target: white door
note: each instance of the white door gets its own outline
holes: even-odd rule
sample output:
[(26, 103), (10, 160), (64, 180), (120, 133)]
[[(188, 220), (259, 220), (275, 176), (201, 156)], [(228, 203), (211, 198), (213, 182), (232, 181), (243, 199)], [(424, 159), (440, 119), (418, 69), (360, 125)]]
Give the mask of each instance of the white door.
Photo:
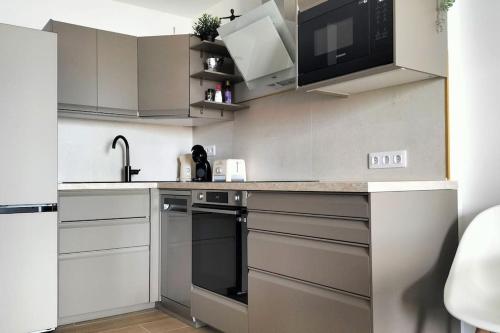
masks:
[(0, 332), (19, 333), (25, 333), (45, 330), (57, 327), (57, 212), (49, 213), (0, 214), (0, 328)]
[(29, 29), (0, 24), (0, 43), (1, 47), (0, 58), (0, 205), (48, 204), (57, 202), (57, 40), (55, 34)]

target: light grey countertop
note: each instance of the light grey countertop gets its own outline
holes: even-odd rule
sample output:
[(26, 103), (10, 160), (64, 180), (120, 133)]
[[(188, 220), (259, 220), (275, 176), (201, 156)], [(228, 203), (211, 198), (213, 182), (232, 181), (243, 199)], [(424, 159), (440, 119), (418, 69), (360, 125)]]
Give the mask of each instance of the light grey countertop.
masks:
[(207, 183), (195, 182), (140, 182), (124, 183), (120, 182), (72, 183), (59, 183), (59, 190), (108, 190), (131, 189), (160, 189), (183, 190), (235, 190), (258, 191), (275, 191), (298, 192), (335, 192), (358, 193), (390, 192), (413, 191), (442, 190), (455, 190), (459, 187), (456, 182), (443, 180), (444, 181), (401, 181), (379, 182), (353, 181), (314, 181), (310, 182), (306, 181), (288, 182), (261, 182), (215, 183), (211, 182)]

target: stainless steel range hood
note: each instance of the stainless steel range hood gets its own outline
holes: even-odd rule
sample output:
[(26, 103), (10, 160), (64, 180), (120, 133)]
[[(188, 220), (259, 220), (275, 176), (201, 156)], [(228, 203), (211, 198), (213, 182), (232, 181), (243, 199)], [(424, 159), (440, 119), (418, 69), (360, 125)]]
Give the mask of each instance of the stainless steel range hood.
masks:
[(296, 55), (295, 22), (285, 20), (275, 1), (271, 0), (266, 2), (235, 20), (220, 27), (218, 31), (236, 65), (241, 73), (249, 90), (260, 89), (264, 87), (295, 85), (296, 75)]

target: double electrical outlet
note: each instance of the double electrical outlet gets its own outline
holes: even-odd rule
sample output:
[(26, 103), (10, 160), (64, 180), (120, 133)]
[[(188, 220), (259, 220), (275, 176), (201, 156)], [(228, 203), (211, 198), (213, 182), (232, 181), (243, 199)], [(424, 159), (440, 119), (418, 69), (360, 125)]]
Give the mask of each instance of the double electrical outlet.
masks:
[(207, 156), (210, 157), (215, 157), (216, 155), (216, 145), (209, 145), (211, 146), (206, 146), (205, 149), (207, 153)]
[(401, 168), (406, 168), (408, 160), (407, 157), (407, 151), (394, 151), (390, 152), (384, 152), (370, 153), (368, 157), (369, 161), (369, 169), (378, 169)]

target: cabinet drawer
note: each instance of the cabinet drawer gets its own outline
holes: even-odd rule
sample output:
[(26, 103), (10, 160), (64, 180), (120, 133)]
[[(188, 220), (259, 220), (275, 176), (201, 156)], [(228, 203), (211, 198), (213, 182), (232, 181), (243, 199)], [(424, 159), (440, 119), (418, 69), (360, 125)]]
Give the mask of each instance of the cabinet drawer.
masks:
[(367, 300), (335, 292), (325, 288), (318, 287), (260, 272), (250, 271), (249, 278), (249, 302), (248, 306), (249, 318), (249, 333), (321, 333), (330, 332), (353, 333), (371, 333), (371, 317), (370, 302)]
[(59, 217), (61, 221), (79, 221), (109, 219), (132, 218), (144, 218), (149, 217), (149, 190), (117, 190), (113, 191), (103, 190), (98, 191), (64, 191), (60, 192), (59, 203)]
[(370, 271), (368, 249), (363, 247), (347, 245), (302, 238), (290, 237), (279, 235), (251, 231), (248, 237), (248, 263), (249, 267), (283, 275), (341, 290), (366, 296), (370, 296)]
[(323, 215), (327, 215), (353, 217), (369, 218), (369, 208), (368, 197), (363, 195), (333, 194), (286, 193), (258, 192), (251, 192), (248, 198), (248, 206), (249, 210), (271, 211)]
[(103, 220), (79, 222), (64, 222), (59, 224), (59, 253), (68, 253), (112, 249), (130, 247), (145, 246), (149, 245), (150, 233), (149, 224), (149, 220), (144, 218), (136, 219), (110, 220)]
[(349, 219), (318, 217), (301, 215), (283, 214), (260, 212), (250, 212), (248, 216), (248, 228), (254, 229), (285, 233), (299, 235), (358, 243), (369, 244), (369, 231), (368, 220), (364, 219)]
[(191, 290), (191, 315), (196, 318), (221, 331), (227, 333), (248, 333), (248, 310), (246, 306), (240, 303), (194, 286)]
[(139, 247), (125, 249), (89, 252), (59, 255), (59, 314), (60, 318), (130, 306), (149, 302), (149, 247)]

